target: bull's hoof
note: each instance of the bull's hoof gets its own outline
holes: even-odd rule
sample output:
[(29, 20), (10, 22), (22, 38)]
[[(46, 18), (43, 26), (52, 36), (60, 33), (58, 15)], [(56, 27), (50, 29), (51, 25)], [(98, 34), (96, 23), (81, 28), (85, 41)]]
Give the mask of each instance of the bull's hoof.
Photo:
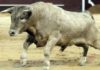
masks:
[(21, 67), (25, 67), (27, 64), (20, 64)]
[(85, 66), (85, 63), (79, 63), (80, 66)]
[(20, 65), (19, 63), (20, 67), (24, 67), (28, 64), (26, 63), (20, 63)]
[(43, 70), (49, 70), (51, 68), (49, 67), (43, 67)]
[(28, 60), (24, 59), (20, 61), (20, 65), (21, 67), (25, 67), (27, 65), (27, 61)]
[(86, 57), (82, 57), (80, 60), (79, 64), (80, 66), (84, 66), (85, 65), (87, 60), (86, 61)]
[(23, 65), (19, 63), (18, 63), (14, 65), (15, 68), (19, 68), (24, 67), (27, 65)]

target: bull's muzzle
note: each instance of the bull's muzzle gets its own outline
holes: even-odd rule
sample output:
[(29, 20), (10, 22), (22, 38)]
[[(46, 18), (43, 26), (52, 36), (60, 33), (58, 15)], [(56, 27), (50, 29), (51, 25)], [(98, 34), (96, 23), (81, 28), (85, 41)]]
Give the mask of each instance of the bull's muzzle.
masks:
[(15, 30), (10, 30), (9, 33), (10, 36), (15, 36), (17, 34)]

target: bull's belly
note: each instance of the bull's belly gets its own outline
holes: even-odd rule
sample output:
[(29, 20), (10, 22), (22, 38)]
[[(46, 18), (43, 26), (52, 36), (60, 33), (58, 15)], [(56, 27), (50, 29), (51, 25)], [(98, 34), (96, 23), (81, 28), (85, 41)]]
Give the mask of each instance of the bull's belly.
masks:
[(83, 37), (71, 38), (64, 38), (66, 37), (62, 38), (58, 41), (57, 45), (61, 46), (65, 45), (63, 46), (67, 45), (66, 46), (70, 45), (74, 45), (79, 43), (88, 44), (92, 44), (92, 41), (90, 41)]

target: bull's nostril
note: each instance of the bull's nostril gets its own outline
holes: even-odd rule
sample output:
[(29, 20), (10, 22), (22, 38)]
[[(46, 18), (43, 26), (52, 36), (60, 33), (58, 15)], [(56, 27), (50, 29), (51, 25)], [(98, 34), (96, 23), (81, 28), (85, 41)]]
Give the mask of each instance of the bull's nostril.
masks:
[(15, 34), (15, 32), (11, 32), (11, 34)]
[(10, 35), (10, 36), (14, 36), (15, 34), (15, 32), (11, 32)]

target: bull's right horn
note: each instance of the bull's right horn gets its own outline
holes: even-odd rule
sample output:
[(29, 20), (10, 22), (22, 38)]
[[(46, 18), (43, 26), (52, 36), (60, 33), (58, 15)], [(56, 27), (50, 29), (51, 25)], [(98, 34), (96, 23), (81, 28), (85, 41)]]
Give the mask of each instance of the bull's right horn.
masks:
[(6, 9), (0, 12), (3, 13), (12, 13), (14, 7), (12, 7), (7, 9)]

